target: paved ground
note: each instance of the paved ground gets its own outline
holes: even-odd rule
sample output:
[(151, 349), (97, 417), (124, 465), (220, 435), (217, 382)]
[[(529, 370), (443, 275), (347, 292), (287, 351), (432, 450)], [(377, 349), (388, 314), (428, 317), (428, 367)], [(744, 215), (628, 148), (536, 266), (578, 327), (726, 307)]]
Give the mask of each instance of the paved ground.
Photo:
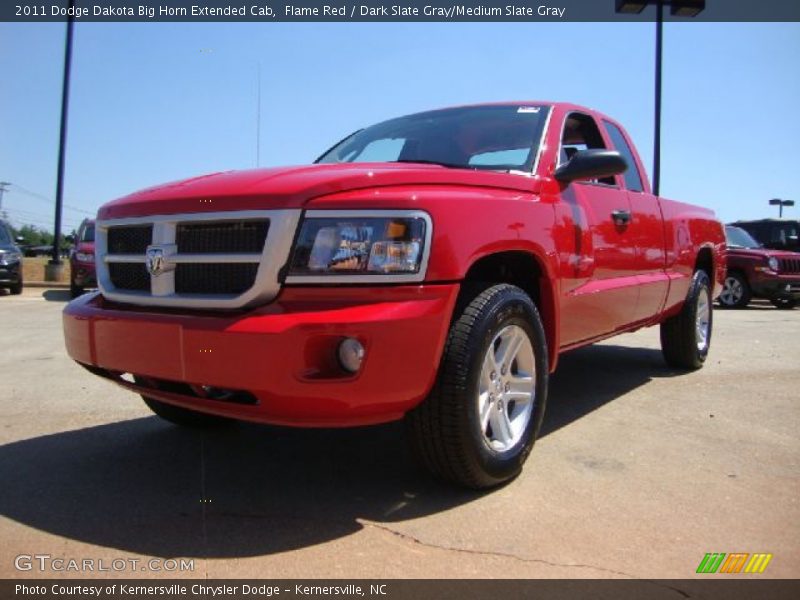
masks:
[[(389, 426), (342, 431), (305, 431), (246, 425), (211, 434), (179, 430), (152, 417), (137, 397), (89, 374), (69, 361), (63, 350), (59, 320), (67, 291), (30, 289), (22, 297), (0, 296), (0, 320), (4, 346), (0, 375), (0, 577), (63, 576), (70, 573), (17, 572), (13, 564), (19, 554), (98, 560), (182, 557), (195, 560), (188, 577), (613, 577), (680, 578), (691, 576), (705, 552), (770, 552), (775, 555), (764, 576), (791, 578), (800, 577), (800, 310), (786, 312), (763, 306), (736, 312), (717, 312), (711, 357), (701, 372), (680, 375), (663, 366), (656, 329), (641, 331), (566, 355), (554, 379), (544, 432), (522, 477), (504, 488), (485, 494), (458, 492), (432, 481), (415, 469), (404, 449), (401, 427)], [(121, 576), (176, 574), (140, 572), (141, 563)]]

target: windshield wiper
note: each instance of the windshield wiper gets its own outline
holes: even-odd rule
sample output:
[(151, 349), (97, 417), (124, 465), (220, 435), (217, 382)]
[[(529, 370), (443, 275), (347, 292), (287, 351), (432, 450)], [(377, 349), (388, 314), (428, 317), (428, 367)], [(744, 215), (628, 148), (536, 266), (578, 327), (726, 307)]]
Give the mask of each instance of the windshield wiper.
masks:
[(467, 169), (475, 169), (467, 165), (454, 164), (441, 161), (428, 160), (422, 159), (399, 159), (397, 160), (388, 162), (402, 163), (423, 164), (427, 164), (436, 165), (448, 168)]

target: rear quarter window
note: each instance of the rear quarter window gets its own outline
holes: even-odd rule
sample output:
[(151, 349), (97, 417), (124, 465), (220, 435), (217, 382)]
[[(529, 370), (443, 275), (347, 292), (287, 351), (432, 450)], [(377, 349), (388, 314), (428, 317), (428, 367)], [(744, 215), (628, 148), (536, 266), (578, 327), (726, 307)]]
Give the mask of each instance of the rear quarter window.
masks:
[(633, 152), (620, 129), (612, 123), (604, 120), (603, 123), (615, 149), (623, 156), (628, 164), (628, 168), (623, 174), (626, 187), (629, 191), (641, 192), (644, 190), (643, 181), (636, 162)]

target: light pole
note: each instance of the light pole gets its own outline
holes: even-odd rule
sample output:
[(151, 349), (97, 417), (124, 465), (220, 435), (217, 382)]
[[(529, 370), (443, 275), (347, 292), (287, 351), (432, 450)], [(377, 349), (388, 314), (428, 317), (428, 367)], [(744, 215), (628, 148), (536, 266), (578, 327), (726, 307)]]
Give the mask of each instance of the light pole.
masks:
[(785, 200), (775, 198), (777, 199), (772, 199), (768, 201), (770, 205), (777, 205), (779, 208), (779, 218), (782, 218), (783, 207), (790, 207), (795, 205), (795, 202), (792, 200)]
[(68, 109), (71, 62), (74, 21), (72, 15), (74, 11), (74, 0), (69, 0), (68, 7), (62, 90), (59, 145), (55, 207), (53, 248), (52, 249), (52, 257), (45, 269), (45, 280), (50, 281), (59, 281), (63, 266), (60, 254), (63, 196), (63, 186), (65, 159)]
[(257, 63), (257, 80), (256, 121), (256, 168), (260, 167), (260, 141), (261, 119), (261, 64), (259, 60)]
[(616, 13), (631, 14), (640, 14), (649, 4), (655, 4), (657, 12), (656, 17), (655, 79), (655, 114), (653, 164), (653, 193), (658, 196), (660, 192), (660, 147), (661, 143), (662, 63), (663, 11), (664, 5), (669, 5), (672, 16), (688, 17), (693, 18), (705, 9), (705, 0), (616, 0)]
[(2, 208), (3, 200), (3, 196), (11, 182), (0, 182), (0, 216), (3, 216), (5, 219), (5, 214)]

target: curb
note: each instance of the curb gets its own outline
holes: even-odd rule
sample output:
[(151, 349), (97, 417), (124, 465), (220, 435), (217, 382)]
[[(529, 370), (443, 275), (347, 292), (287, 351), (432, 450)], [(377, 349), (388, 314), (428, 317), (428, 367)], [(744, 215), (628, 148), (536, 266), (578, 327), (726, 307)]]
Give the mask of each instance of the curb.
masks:
[(64, 289), (69, 289), (70, 285), (69, 283), (55, 282), (29, 281), (25, 280), (23, 284), (24, 288), (41, 288)]

